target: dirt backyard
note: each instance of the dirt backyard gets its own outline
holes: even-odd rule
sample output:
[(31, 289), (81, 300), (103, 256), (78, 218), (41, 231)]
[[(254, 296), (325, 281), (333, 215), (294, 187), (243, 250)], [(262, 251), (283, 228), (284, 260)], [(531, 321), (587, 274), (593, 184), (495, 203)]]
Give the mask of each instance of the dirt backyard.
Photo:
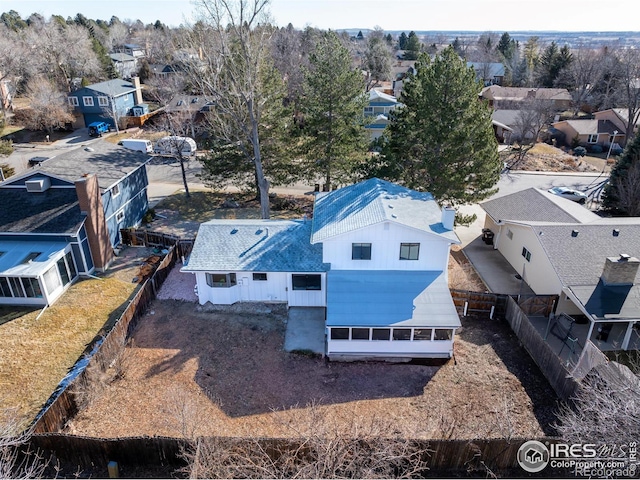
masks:
[(103, 437), (150, 435), (183, 436), (203, 435), (256, 436), (291, 436), (306, 429), (318, 428), (319, 417), (347, 433), (379, 421), (387, 422), (394, 433), (421, 438), (534, 437), (552, 433), (553, 412), (556, 405), (555, 395), (504, 321), (465, 319), (455, 344), (455, 359), (442, 364), (332, 363), (323, 358), (283, 352), (285, 318), (274, 314), (248, 315), (214, 312), (191, 302), (157, 299), (141, 322), (121, 360), (114, 365), (111, 379), (93, 387), (94, 402), (69, 422), (66, 432), (76, 434)]

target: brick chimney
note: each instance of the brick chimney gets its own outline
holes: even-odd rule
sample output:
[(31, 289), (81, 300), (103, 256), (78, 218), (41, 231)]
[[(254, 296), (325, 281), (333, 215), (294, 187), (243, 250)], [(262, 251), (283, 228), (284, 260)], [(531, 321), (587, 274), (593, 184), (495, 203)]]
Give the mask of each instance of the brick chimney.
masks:
[(132, 76), (132, 81), (135, 88), (136, 89), (134, 94), (135, 104), (138, 105), (143, 103), (143, 99), (141, 90), (140, 79), (138, 76), (134, 76), (133, 78)]
[(640, 260), (637, 259), (626, 254), (622, 254), (618, 257), (607, 257), (601, 278), (605, 285), (633, 285), (640, 265)]
[(85, 226), (93, 262), (96, 269), (102, 271), (106, 269), (114, 257), (113, 251), (106, 223), (100, 190), (96, 175), (88, 175), (74, 182), (79, 203), (80, 208), (83, 214), (86, 214)]

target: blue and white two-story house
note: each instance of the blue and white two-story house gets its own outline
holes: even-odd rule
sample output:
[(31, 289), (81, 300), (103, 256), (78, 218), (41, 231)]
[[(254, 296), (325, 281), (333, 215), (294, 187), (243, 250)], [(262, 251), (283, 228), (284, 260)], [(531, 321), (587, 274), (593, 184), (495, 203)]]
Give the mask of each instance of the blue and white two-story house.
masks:
[(389, 115), (394, 109), (402, 105), (395, 97), (373, 89), (369, 91), (369, 100), (367, 105), (364, 109), (364, 115), (369, 121), (365, 126), (370, 136), (370, 140), (374, 140), (380, 137), (386, 127), (389, 123)]
[(105, 142), (95, 142), (90, 149), (79, 148), (45, 161), (39, 166), (0, 183), (0, 304), (31, 305), (51, 305), (78, 276), (91, 274), (96, 270), (105, 270), (113, 258), (113, 247), (119, 243), (119, 229), (139, 224), (148, 207), (146, 163), (150, 158), (140, 152), (136, 152)]
[(375, 178), (330, 192), (317, 193), (312, 220), (215, 220), (201, 224), (192, 253), (182, 271), (195, 273), (200, 303), (227, 304), (243, 301), (285, 302), (290, 306), (326, 307), (326, 354), (331, 358), (425, 357), (448, 358), (452, 356), (454, 336), (460, 322), (448, 288), (447, 270), (450, 246), (460, 242), (453, 231), (455, 209), (440, 207), (431, 194), (413, 191), (395, 184)]
[(114, 128), (121, 118), (130, 115), (134, 107), (143, 103), (138, 77), (133, 77), (131, 82), (120, 79), (106, 81), (90, 85), (72, 92), (68, 96), (68, 102), (74, 109), (77, 127), (85, 127), (95, 122), (106, 122)]

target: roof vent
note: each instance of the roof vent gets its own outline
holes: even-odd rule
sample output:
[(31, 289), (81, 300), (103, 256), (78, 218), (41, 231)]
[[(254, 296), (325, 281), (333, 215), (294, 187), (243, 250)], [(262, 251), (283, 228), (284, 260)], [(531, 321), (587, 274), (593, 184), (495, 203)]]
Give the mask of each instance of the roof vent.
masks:
[(629, 260), (630, 259), (630, 255), (626, 254), (620, 254), (619, 259), (620, 262), (625, 262)]
[(233, 228), (230, 233), (232, 234), (232, 235), (237, 233), (238, 231), (238, 229), (234, 228)]
[(25, 181), (25, 185), (28, 192), (43, 192), (49, 189), (51, 185), (50, 180), (47, 176), (42, 178), (33, 178)]
[(573, 237), (577, 237), (579, 232), (577, 231), (579, 230), (574, 230), (576, 229), (572, 230), (571, 235)]
[(618, 237), (620, 233), (620, 230), (618, 229), (613, 229), (613, 232), (612, 233), (614, 237)]

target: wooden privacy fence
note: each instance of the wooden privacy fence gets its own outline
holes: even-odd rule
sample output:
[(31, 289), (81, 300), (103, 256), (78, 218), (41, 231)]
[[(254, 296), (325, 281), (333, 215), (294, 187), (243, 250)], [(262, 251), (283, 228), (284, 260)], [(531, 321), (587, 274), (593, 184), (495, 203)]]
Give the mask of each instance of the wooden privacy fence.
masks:
[(121, 240), (124, 245), (154, 247), (167, 249), (177, 245), (178, 257), (188, 257), (192, 250), (195, 239), (191, 238), (184, 239), (175, 235), (158, 232), (154, 232), (143, 229), (129, 229), (120, 229)]
[[(504, 318), (507, 310), (507, 299), (511, 296), (504, 294), (486, 293), (463, 290), (451, 289), (452, 298), (457, 311), (460, 316), (487, 316), (491, 318)], [(534, 295), (530, 296), (512, 296), (517, 299), (517, 303), (526, 315), (547, 316), (551, 313), (558, 299), (558, 295)]]
[(77, 392), (87, 391), (92, 388), (87, 368), (87, 364), (104, 372), (118, 359), (142, 315), (146, 310), (150, 303), (156, 296), (157, 292), (179, 257), (177, 247), (172, 247), (157, 268), (153, 275), (148, 278), (130, 301), (128, 306), (108, 333), (88, 348), (89, 358), (85, 363), (78, 362), (75, 367), (81, 370), (71, 382), (60, 386), (52, 395), (34, 421), (32, 430), (36, 433), (42, 433), (59, 431), (84, 405), (82, 398)]
[(564, 400), (569, 399), (575, 392), (579, 385), (577, 381), (571, 374), (562, 361), (531, 323), (522, 309), (521, 309), (513, 298), (509, 297), (507, 300), (507, 311), (505, 317), (514, 332), (524, 347), (538, 366), (553, 388), (558, 396)]
[[(53, 454), (62, 462), (73, 465), (82, 470), (104, 467), (112, 460), (126, 466), (165, 465), (180, 467), (186, 465), (180, 453), (190, 442), (185, 439), (162, 437), (137, 437), (110, 439), (83, 437), (63, 434), (37, 434), (32, 436), (29, 443), (32, 448), (48, 454)], [(517, 460), (517, 451), (524, 442), (532, 439), (483, 439), (479, 440), (410, 440), (410, 442), (427, 451), (425, 460), (429, 469), (436, 471), (464, 472), (479, 471), (486, 472), (486, 467), (492, 471), (516, 469), (521, 473)], [(223, 444), (227, 442), (248, 442), (251, 446), (257, 443), (271, 456), (277, 456), (279, 451), (291, 451), (299, 447), (303, 441), (299, 439), (264, 439), (210, 438)], [(556, 438), (539, 438), (538, 441), (552, 443), (560, 441)]]

